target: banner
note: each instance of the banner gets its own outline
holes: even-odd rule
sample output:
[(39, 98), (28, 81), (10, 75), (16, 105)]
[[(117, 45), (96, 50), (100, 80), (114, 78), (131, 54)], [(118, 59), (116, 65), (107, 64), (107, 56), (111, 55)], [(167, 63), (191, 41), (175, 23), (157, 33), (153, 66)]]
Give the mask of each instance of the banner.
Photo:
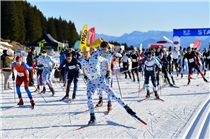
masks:
[(200, 47), (202, 43), (202, 41), (201, 40), (197, 40), (193, 43), (193, 47), (191, 48), (195, 48), (200, 49)]
[(74, 44), (74, 48), (75, 50), (80, 48), (80, 41), (78, 39)]
[(139, 49), (140, 50), (142, 51), (142, 44), (141, 42)]
[(85, 46), (87, 46), (88, 32), (88, 25), (86, 25), (88, 24), (84, 25), (81, 33), (80, 42), (80, 49), (84, 47)]
[(90, 28), (88, 32), (88, 42), (87, 43), (89, 44), (95, 41), (95, 36), (96, 38), (95, 32), (95, 28), (93, 27), (94, 28)]
[(185, 36), (210, 36), (210, 28), (199, 28), (195, 29), (173, 29), (173, 36), (180, 36), (178, 37)]

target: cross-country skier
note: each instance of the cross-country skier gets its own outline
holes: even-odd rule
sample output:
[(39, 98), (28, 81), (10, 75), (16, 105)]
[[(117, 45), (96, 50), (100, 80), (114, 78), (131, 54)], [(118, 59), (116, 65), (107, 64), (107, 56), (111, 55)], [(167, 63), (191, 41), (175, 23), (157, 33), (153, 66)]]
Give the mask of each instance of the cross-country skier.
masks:
[(153, 85), (153, 89), (155, 93), (155, 96), (158, 100), (159, 98), (159, 96), (157, 90), (156, 80), (155, 69), (156, 65), (158, 66), (159, 70), (161, 69), (161, 65), (160, 64), (157, 60), (156, 58), (152, 57), (152, 53), (150, 52), (149, 51), (146, 55), (146, 59), (143, 59), (145, 60), (141, 63), (145, 66), (144, 70), (145, 76), (144, 74), (145, 80), (144, 84), (146, 91), (147, 89), (147, 92), (146, 97), (148, 98), (150, 97), (149, 86), (149, 77), (151, 76), (152, 83)]
[(21, 93), (20, 88), (21, 85), (24, 81), (24, 85), (25, 91), (26, 91), (31, 103), (32, 107), (33, 108), (35, 104), (30, 91), (28, 88), (29, 82), (29, 76), (28, 71), (32, 72), (33, 75), (33, 68), (28, 66), (26, 63), (22, 62), (22, 58), (19, 56), (16, 57), (16, 62), (13, 62), (12, 65), (12, 78), (13, 82), (15, 79), (14, 70), (18, 71), (17, 72), (16, 81), (16, 90), (19, 100), (18, 104), (16, 105), (22, 105), (24, 104)]
[(45, 93), (46, 91), (46, 87), (45, 89), (46, 83), (46, 81), (48, 81), (50, 85), (50, 91), (52, 92), (52, 96), (54, 96), (54, 92), (55, 94), (52, 84), (51, 76), (52, 68), (56, 67), (55, 66), (55, 62), (48, 56), (47, 55), (46, 51), (43, 50), (42, 52), (42, 56), (41, 56), (38, 58), (37, 59), (38, 64), (43, 64), (44, 66), (43, 72), (42, 75), (42, 79), (43, 91), (42, 89), (41, 93)]
[(206, 48), (205, 47), (203, 54), (204, 68), (204, 75), (205, 75), (207, 70), (210, 70), (210, 48), (209, 50)]
[[(157, 58), (156, 56), (157, 59), (160, 63), (162, 67), (161, 73), (162, 72), (163, 73), (165, 80), (166, 78), (170, 86), (174, 86), (173, 85), (170, 80), (168, 76), (168, 69), (169, 65), (167, 60), (166, 57), (162, 56), (165, 54), (162, 52), (160, 52), (158, 56)], [(160, 71), (158, 70), (156, 78), (157, 78), (157, 85), (159, 85), (159, 75)]]
[(139, 67), (138, 64), (139, 55), (137, 54), (137, 50), (135, 50), (131, 53), (130, 58), (132, 62), (132, 67), (131, 71), (133, 78), (133, 82), (135, 82), (135, 78), (134, 73), (135, 73), (137, 77), (137, 80), (139, 83), (140, 79), (139, 81), (138, 67)]
[(130, 59), (126, 53), (124, 53), (123, 57), (121, 59), (123, 63), (123, 71), (125, 75), (125, 79), (127, 79), (127, 72), (128, 74), (130, 79), (131, 79), (131, 75), (130, 72), (129, 67), (131, 63), (130, 64)]
[[(85, 46), (85, 47), (82, 48), (83, 59), (81, 59), (82, 70), (84, 75), (84, 79), (88, 80), (87, 81), (87, 89), (88, 107), (90, 114), (90, 119), (88, 123), (88, 125), (92, 125), (95, 124), (96, 120), (94, 111), (93, 98), (92, 98), (95, 91), (98, 87), (102, 88), (108, 95), (112, 96), (112, 99), (114, 99), (121, 105), (125, 108), (130, 115), (135, 117), (136, 115), (136, 113), (127, 105), (119, 98), (118, 98), (106, 82), (105, 77), (107, 80), (110, 76), (110, 68), (108, 63), (106, 59), (98, 55), (95, 55), (91, 56), (90, 53), (90, 48)], [(106, 76), (104, 77), (101, 72), (100, 69), (100, 64), (105, 61), (106, 61)]]
[(62, 62), (58, 69), (61, 70), (64, 65), (65, 65), (65, 69), (64, 73), (65, 73), (64, 77), (66, 77), (67, 82), (66, 95), (62, 98), (65, 99), (69, 99), (69, 95), (70, 87), (73, 80), (74, 82), (74, 87), (72, 97), (72, 99), (75, 99), (76, 98), (76, 94), (79, 75), (79, 69), (81, 69), (81, 65), (75, 57), (74, 58), (72, 53), (67, 53), (66, 55), (66, 59)]
[[(195, 62), (198, 58), (195, 52), (191, 50), (193, 49), (190, 47), (187, 48), (187, 53), (184, 55), (183, 60), (183, 64), (184, 62), (185, 57), (188, 61), (189, 72), (188, 77), (188, 86), (190, 84), (190, 80), (192, 73), (192, 68), (194, 68), (200, 73), (202, 77), (205, 82), (208, 82), (204, 76), (203, 72), (201, 71), (200, 70), (198, 66)], [(181, 66), (184, 67), (184, 65)]]

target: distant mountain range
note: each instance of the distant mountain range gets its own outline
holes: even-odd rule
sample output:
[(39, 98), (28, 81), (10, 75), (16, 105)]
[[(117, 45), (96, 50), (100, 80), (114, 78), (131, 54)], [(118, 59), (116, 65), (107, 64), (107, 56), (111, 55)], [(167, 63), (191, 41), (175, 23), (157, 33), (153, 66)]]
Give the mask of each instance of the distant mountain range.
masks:
[[(127, 43), (128, 46), (134, 45), (133, 46), (139, 47), (140, 43), (142, 43), (144, 48), (148, 48), (148, 44), (154, 43), (158, 40), (163, 36), (166, 36), (168, 39), (173, 40), (173, 32), (165, 31), (152, 31), (144, 32), (138, 31), (134, 31), (130, 33), (131, 34), (126, 33), (119, 37), (106, 35), (104, 34), (96, 34), (96, 38), (102, 38), (107, 41), (116, 41), (120, 43)], [(196, 37), (181, 37), (181, 44), (183, 47), (187, 47), (188, 46), (192, 43), (197, 40), (202, 40), (201, 50), (206, 47), (209, 46), (210, 38), (210, 37), (198, 37), (194, 36)]]

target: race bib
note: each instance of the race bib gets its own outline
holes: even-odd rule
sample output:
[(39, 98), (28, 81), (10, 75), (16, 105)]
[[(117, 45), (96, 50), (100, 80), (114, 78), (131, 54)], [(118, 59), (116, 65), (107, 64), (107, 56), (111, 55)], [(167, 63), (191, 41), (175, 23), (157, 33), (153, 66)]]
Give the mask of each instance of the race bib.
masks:
[(136, 59), (132, 59), (132, 62), (137, 62), (137, 60)]
[(194, 59), (192, 57), (190, 60), (189, 58), (189, 63), (195, 62), (194, 61)]
[(72, 70), (70, 69), (75, 69), (77, 67), (74, 65), (70, 66), (68, 66), (69, 69)]
[(207, 59), (210, 59), (210, 56), (208, 56)]
[(25, 74), (21, 72), (17, 72), (17, 74), (19, 77), (23, 77), (24, 75)]
[(146, 67), (147, 72), (148, 71), (152, 71), (153, 69), (153, 67)]

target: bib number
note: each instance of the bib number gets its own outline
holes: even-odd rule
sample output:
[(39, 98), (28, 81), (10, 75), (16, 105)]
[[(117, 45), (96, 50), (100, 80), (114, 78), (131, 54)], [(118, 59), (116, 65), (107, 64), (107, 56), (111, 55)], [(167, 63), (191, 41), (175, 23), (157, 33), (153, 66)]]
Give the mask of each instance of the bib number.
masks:
[(153, 69), (153, 67), (146, 67), (147, 72), (148, 71), (152, 71)]
[(194, 61), (194, 59), (192, 57), (190, 60), (189, 58), (189, 63), (195, 62)]
[(76, 66), (74, 64), (73, 66), (69, 66), (67, 67), (71, 70), (76, 68)]
[(132, 62), (137, 62), (137, 60), (136, 59), (132, 59)]
[(17, 75), (20, 77), (23, 77), (24, 75), (24, 73), (18, 72), (17, 71)]

